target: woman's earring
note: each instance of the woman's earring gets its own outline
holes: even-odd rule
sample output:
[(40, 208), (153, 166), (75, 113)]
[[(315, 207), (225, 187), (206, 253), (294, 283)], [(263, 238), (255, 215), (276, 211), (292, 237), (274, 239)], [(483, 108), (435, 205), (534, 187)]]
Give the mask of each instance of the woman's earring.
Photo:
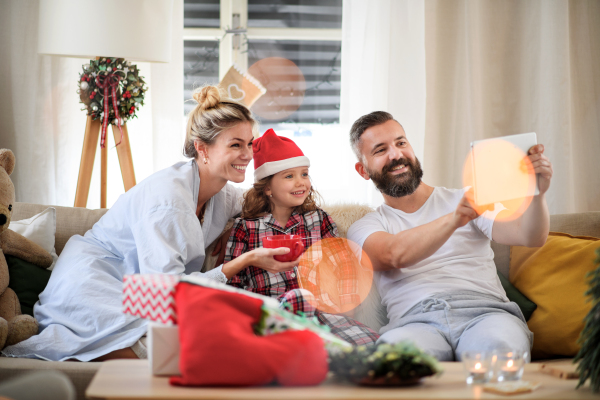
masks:
[(271, 199), (273, 197), (271, 193), (269, 196)]
[(206, 163), (207, 165), (208, 161), (206, 157), (205, 156), (203, 160), (205, 165)]

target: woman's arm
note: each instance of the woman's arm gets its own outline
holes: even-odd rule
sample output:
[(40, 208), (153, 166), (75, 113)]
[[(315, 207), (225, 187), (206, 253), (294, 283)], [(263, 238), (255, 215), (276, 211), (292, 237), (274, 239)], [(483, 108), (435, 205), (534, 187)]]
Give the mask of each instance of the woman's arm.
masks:
[(203, 237), (201, 228), (196, 219), (190, 218), (190, 213), (171, 207), (165, 207), (156, 208), (139, 219), (131, 228), (134, 240), (133, 248), (137, 253), (140, 274), (161, 274), (181, 275), (193, 272), (192, 270), (186, 271), (186, 266), (196, 271), (200, 271), (203, 251), (197, 239)]

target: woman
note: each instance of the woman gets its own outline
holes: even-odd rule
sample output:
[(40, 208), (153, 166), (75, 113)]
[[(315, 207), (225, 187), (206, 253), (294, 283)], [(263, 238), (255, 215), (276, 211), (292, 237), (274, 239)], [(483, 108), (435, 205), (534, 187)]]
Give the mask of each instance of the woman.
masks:
[(257, 124), (247, 107), (223, 97), (217, 87), (207, 86), (196, 91), (193, 98), (199, 103), (189, 116), (184, 152), (192, 161), (180, 163), (152, 175), (121, 196), (111, 209), (83, 236), (76, 235), (69, 240), (59, 258), (46, 288), (35, 305), (34, 314), (40, 325), (40, 334), (3, 350), (4, 355), (53, 360), (103, 360), (115, 358), (146, 358), (144, 337), (148, 322), (122, 312), (122, 282), (125, 274), (199, 274), (224, 283), (248, 265), (257, 265), (271, 271), (291, 270), (297, 262), (280, 263), (274, 260), (273, 255), (288, 253), (289, 249), (258, 249), (236, 263), (232, 262), (205, 273), (200, 272), (205, 256), (205, 248), (221, 234), (227, 221), (241, 211), (241, 191), (227, 184), (228, 181), (239, 182), (244, 180), (246, 167), (252, 158), (252, 139)]

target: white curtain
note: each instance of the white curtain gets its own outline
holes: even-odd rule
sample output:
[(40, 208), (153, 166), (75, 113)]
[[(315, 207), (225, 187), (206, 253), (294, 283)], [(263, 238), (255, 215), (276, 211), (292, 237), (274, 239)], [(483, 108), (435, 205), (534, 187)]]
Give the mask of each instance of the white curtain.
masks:
[[(15, 186), (17, 201), (70, 206), (74, 203), (86, 118), (76, 92), (78, 76), (86, 60), (37, 54), (38, 1), (0, 0), (0, 57), (3, 61), (0, 65), (0, 148), (10, 148), (15, 154), (18, 163), (11, 177)], [(183, 139), (183, 0), (174, 0), (172, 62), (163, 64), (137, 63), (150, 89), (137, 118), (127, 123), (130, 138), (135, 172), (138, 182), (154, 172), (182, 159), (181, 150)], [(111, 128), (107, 134), (109, 150), (108, 175), (108, 206), (110, 207), (124, 190)], [(98, 151), (87, 207), (96, 208), (100, 206), (100, 185), (99, 181), (100, 159)], [(101, 34), (101, 27), (90, 21), (90, 31), (81, 33), (93, 40), (95, 35)], [(88, 16), (74, 16), (74, 18), (88, 18)]]
[[(362, 115), (378, 110), (390, 112), (403, 125), (418, 158), (423, 161), (425, 122), (425, 58), (424, 5), (421, 0), (400, 1), (396, 0), (345, 0), (343, 4), (342, 37), (342, 78), (340, 119), (341, 124), (349, 129), (352, 123)], [(383, 199), (372, 183), (363, 181), (356, 194), (357, 200), (376, 206), (382, 203)], [(357, 160), (353, 157), (353, 163)]]
[[(360, 74), (374, 66), (372, 57), (359, 58), (358, 53), (370, 54), (370, 47), (386, 46), (370, 39), (368, 43), (356, 37), (362, 34), (366, 39), (389, 21), (399, 24), (414, 12), (410, 7), (418, 7), (413, 1), (371, 2), (371, 10), (363, 0), (345, 0), (344, 5), (344, 38), (356, 38), (343, 43), (345, 54), (355, 54), (354, 58), (342, 58), (343, 91), (350, 94), (355, 86), (361, 86), (362, 94), (342, 97), (342, 115), (346, 116), (359, 102), (366, 112), (384, 108), (381, 92), (401, 98), (398, 103), (408, 104), (413, 99), (422, 97), (406, 90), (397, 82), (425, 77), (424, 131), (414, 131), (404, 124), (410, 141), (414, 144), (416, 136), (423, 141), (424, 180), (429, 184), (453, 187), (461, 187), (462, 170), (471, 140), (533, 131), (538, 134), (538, 141), (546, 145), (546, 153), (552, 161), (555, 173), (547, 200), (552, 214), (600, 210), (600, 126), (600, 2), (593, 0), (535, 0), (513, 1), (485, 0), (426, 0), (422, 19), (411, 18), (415, 30), (423, 33), (425, 40), (412, 46), (399, 45), (405, 60), (425, 59), (425, 68), (414, 76), (399, 69), (386, 71), (380, 67), (377, 78)], [(383, 18), (377, 23), (372, 21), (373, 7)], [(396, 32), (390, 31), (384, 42), (396, 38)], [(387, 109), (402, 122), (405, 115)], [(379, 82), (377, 87), (368, 88), (374, 78)], [(370, 89), (372, 97), (363, 92)]]

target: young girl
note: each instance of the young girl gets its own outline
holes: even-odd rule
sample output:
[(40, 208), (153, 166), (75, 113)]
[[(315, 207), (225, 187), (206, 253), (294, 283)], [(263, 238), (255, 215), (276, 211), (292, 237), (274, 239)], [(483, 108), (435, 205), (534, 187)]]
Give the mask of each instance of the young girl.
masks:
[[(313, 293), (299, 287), (297, 268), (286, 271), (262, 268), (252, 265), (242, 270), (228, 281), (230, 285), (264, 295), (278, 298), (283, 306), (296, 312), (302, 311), (308, 318), (316, 315), (321, 323), (329, 326), (332, 333), (352, 344), (359, 345), (374, 344), (379, 335), (368, 327), (346, 316), (327, 313), (316, 309), (313, 294), (318, 295), (320, 303), (334, 309), (358, 302), (357, 284), (349, 251), (332, 251), (329, 245), (320, 246), (321, 239), (338, 238), (337, 228), (332, 218), (317, 206), (308, 171), (311, 162), (291, 139), (279, 136), (271, 129), (253, 142), (255, 184), (244, 196), (241, 218), (236, 219), (227, 246), (225, 258), (226, 263), (245, 253), (261, 247), (263, 238), (275, 235), (298, 235), (304, 238), (304, 246), (310, 250), (299, 259), (301, 271), (313, 270), (322, 259), (331, 260), (338, 265), (339, 306), (329, 301), (326, 293), (314, 293), (319, 290), (317, 285), (310, 286)], [(333, 246), (341, 246), (333, 239), (328, 239), (334, 242)]]

